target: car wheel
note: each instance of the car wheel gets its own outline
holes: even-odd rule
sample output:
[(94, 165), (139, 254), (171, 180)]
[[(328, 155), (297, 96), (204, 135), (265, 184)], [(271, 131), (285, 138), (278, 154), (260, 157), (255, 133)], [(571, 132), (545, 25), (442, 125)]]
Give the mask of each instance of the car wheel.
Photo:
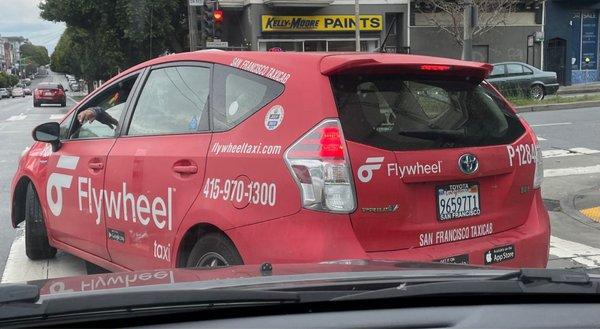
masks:
[(34, 101), (33, 104), (34, 107), (40, 107), (40, 106), (39, 102)]
[(539, 100), (543, 100), (545, 96), (545, 91), (543, 86), (538, 84), (534, 85), (530, 88), (529, 94), (532, 99)]
[(209, 233), (199, 239), (193, 247), (187, 260), (186, 267), (218, 267), (234, 265), (242, 265), (243, 262), (238, 252), (232, 242), (226, 237), (218, 233)]
[(27, 188), (25, 204), (25, 237), (26, 253), (28, 257), (33, 260), (48, 259), (54, 257), (56, 254), (57, 250), (49, 245), (48, 238), (40, 203), (36, 192), (31, 184)]
[(65, 107), (66, 105), (66, 101), (62, 101), (64, 102), (61, 102), (61, 107)]

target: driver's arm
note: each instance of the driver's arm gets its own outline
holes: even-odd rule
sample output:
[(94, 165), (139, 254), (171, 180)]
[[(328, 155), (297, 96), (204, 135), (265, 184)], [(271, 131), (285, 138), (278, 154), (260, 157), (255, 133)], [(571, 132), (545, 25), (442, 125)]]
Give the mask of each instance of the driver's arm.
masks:
[(111, 116), (101, 107), (91, 107), (80, 112), (77, 117), (78, 121), (82, 124), (86, 122), (92, 122), (97, 119), (99, 122), (111, 127), (118, 125), (118, 121)]

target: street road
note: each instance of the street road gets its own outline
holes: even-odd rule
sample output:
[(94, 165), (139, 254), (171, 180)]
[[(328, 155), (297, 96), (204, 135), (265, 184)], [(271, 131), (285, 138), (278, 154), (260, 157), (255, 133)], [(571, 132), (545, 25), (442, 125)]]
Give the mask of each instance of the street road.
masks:
[[(552, 228), (550, 267), (600, 267), (600, 108), (579, 109), (526, 113), (520, 115), (529, 122), (538, 135), (543, 152), (545, 172), (546, 177), (542, 186), (543, 197), (550, 212)], [(10, 182), (16, 168), (18, 157), (24, 148), (31, 144), (30, 130), (40, 123), (59, 119), (74, 103), (70, 98), (66, 108), (54, 107), (32, 108), (32, 96), (21, 99), (0, 100), (0, 136), (5, 143), (0, 149), (0, 220), (0, 274), (4, 271), (3, 282), (19, 281), (69, 275), (86, 274), (86, 268), (82, 261), (60, 252), (55, 260), (32, 262), (26, 259), (22, 230), (16, 232), (11, 226), (8, 207)], [(66, 85), (65, 77), (56, 74), (42, 80), (62, 81)], [(41, 80), (36, 80), (32, 87)]]
[[(17, 167), (19, 157), (23, 150), (32, 143), (31, 130), (39, 124), (50, 121), (57, 121), (75, 104), (72, 99), (67, 98), (67, 106), (63, 108), (58, 105), (44, 105), (39, 108), (33, 108), (33, 96), (27, 96), (23, 98), (7, 98), (0, 100), (0, 140), (3, 144), (0, 148), (0, 272), (4, 271), (5, 263), (15, 236), (15, 231), (11, 225), (9, 210), (10, 198), (10, 185), (12, 177)], [(43, 78), (35, 79), (29, 87), (33, 91), (39, 82), (46, 81), (61, 82), (64, 86), (68, 86), (67, 81), (64, 75), (53, 74)]]

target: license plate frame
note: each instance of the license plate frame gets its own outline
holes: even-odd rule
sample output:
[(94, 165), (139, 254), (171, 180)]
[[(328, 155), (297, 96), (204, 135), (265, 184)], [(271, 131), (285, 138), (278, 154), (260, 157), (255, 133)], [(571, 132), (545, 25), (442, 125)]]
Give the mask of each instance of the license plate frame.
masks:
[[(463, 219), (471, 217), (475, 217), (481, 215), (481, 203), (480, 186), (479, 182), (470, 181), (472, 182), (465, 182), (449, 184), (439, 185), (435, 187), (436, 203), (436, 213), (438, 221), (444, 222), (449, 221)], [(443, 199), (445, 204), (453, 196), (444, 197), (444, 194), (453, 194), (458, 195), (453, 198), (461, 198), (460, 206), (455, 200), (454, 202), (455, 208), (451, 204), (449, 209), (457, 209), (449, 212), (441, 212), (441, 207), (449, 207), (447, 205), (441, 206), (441, 200)], [(472, 202), (472, 206), (468, 208), (465, 205), (465, 209), (461, 210), (463, 202), (467, 203)], [(476, 199), (472, 197), (476, 195)], [(474, 188), (475, 192), (472, 191)]]

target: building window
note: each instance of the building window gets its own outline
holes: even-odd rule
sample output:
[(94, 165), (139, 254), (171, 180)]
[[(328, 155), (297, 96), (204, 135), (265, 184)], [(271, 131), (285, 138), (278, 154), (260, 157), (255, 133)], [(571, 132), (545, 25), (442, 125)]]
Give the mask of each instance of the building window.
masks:
[(596, 12), (592, 11), (575, 11), (571, 12), (570, 23), (570, 52), (571, 56), (570, 63), (572, 70), (597, 70), (598, 36), (598, 16)]

